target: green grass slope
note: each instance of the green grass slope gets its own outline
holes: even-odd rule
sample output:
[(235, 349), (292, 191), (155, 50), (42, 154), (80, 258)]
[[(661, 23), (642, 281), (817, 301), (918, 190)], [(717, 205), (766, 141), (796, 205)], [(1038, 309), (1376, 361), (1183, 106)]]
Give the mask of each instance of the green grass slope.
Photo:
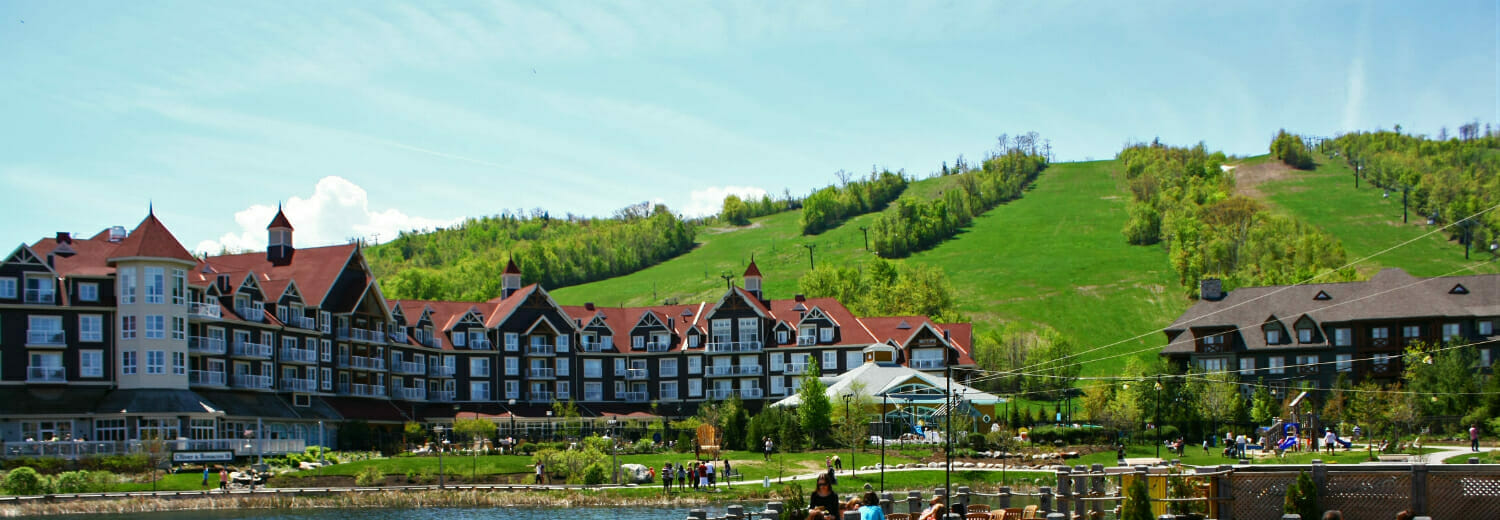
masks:
[[(944, 244), (904, 260), (943, 267), (955, 287), (961, 310), (972, 317), (979, 332), (990, 331), (1007, 321), (1050, 325), (1075, 339), (1081, 350), (1125, 340), (1120, 344), (1082, 357), (1090, 360), (1161, 344), (1159, 331), (1191, 303), (1182, 298), (1161, 248), (1127, 246), (1120, 232), (1127, 217), (1114, 161), (1057, 164), (1048, 168), (1021, 199), (1000, 206), (977, 218), (972, 226)], [(646, 305), (672, 296), (684, 301), (710, 300), (721, 295), (725, 285), (719, 273), (741, 274), (753, 251), (770, 295), (780, 298), (797, 293), (797, 279), (808, 270), (808, 252), (803, 244), (814, 244), (815, 262), (857, 262), (866, 257), (860, 228), (874, 219), (874, 214), (859, 216), (816, 237), (801, 237), (796, 224), (801, 212), (794, 211), (757, 219), (752, 227), (699, 233), (700, 247), (689, 253), (633, 274), (554, 291), (554, 298), (567, 304)], [(908, 188), (903, 197), (934, 197), (952, 181), (949, 177), (919, 181)], [(1132, 355), (1084, 365), (1084, 374), (1112, 373)], [(1148, 350), (1132, 357), (1151, 358), (1155, 352)]]
[[(1456, 275), (1500, 272), (1500, 265), (1490, 260), (1491, 254), (1477, 250), (1470, 253), (1472, 260), (1465, 261), (1462, 245), (1448, 239), (1445, 232), (1430, 233), (1438, 227), (1426, 225), (1425, 216), (1412, 213), (1407, 224), (1402, 223), (1402, 206), (1400, 192), (1392, 192), (1388, 198), (1382, 196), (1383, 190), (1363, 181), (1355, 189), (1352, 171), (1341, 161), (1319, 156), (1316, 169), (1309, 171), (1292, 171), (1285, 177), (1265, 182), (1258, 187), (1276, 208), (1320, 228), (1338, 238), (1344, 246), (1350, 262), (1372, 255), (1378, 255), (1356, 266), (1366, 276), (1386, 267), (1399, 267), (1416, 276)], [(1414, 239), (1413, 243), (1396, 247)]]

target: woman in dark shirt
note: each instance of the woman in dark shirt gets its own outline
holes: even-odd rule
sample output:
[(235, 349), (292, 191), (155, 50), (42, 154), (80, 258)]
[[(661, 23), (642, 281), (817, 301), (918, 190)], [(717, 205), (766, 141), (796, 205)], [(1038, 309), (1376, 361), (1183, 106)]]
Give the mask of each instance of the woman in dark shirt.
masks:
[(838, 495), (833, 490), (829, 481), (827, 474), (820, 474), (817, 479), (817, 484), (809, 499), (809, 508), (817, 508), (821, 506), (826, 512), (836, 514), (840, 512), (841, 506)]

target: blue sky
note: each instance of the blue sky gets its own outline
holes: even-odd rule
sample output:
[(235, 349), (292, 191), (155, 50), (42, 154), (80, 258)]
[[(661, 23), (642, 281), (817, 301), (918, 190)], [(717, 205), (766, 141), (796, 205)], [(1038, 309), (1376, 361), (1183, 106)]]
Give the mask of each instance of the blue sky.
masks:
[(264, 229), (279, 200), (286, 203), (301, 245), (336, 243), (357, 235), (387, 240), (394, 232), (525, 207), (598, 216), (649, 199), (688, 213), (713, 212), (725, 192), (803, 193), (834, 181), (837, 169), (866, 173), (874, 165), (925, 175), (956, 156), (981, 157), (1000, 133), (1040, 132), (1062, 160), (1111, 157), (1125, 142), (1160, 138), (1173, 144), (1198, 142), (1235, 154), (1260, 154), (1277, 128), (1318, 135), (1395, 126), (1429, 135), (1471, 120), (1498, 122), (1496, 2), (1267, 4), (1008, 2), (428, 2), (66, 2), (14, 0), (0, 3), (0, 221), (0, 245), (30, 242), (58, 231), (85, 233), (141, 219), (150, 200), (169, 227), (191, 249), (262, 248)]

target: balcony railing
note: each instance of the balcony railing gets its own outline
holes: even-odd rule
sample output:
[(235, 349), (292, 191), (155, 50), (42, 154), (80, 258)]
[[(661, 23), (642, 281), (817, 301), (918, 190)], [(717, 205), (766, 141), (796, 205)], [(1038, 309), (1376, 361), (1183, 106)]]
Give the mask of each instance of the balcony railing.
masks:
[(763, 392), (761, 388), (743, 388), (739, 390), (740, 397), (743, 399), (758, 399), (762, 398)]
[(384, 334), (371, 330), (356, 328), (349, 328), (339, 328), (336, 335), (337, 339), (342, 339), (365, 342), (381, 343), (385, 341)]
[(308, 317), (291, 315), (282, 320), (286, 325), (311, 330), (316, 330), (315, 319)]
[(762, 374), (762, 367), (759, 365), (712, 365), (707, 368), (707, 377), (744, 376), (757, 376)]
[(487, 339), (481, 339), (475, 340), (471, 338), (469, 342), (469, 348), (472, 350), (491, 350), (493, 344)]
[(27, 382), (66, 382), (65, 367), (59, 367), (41, 366), (43, 367), (28, 367)]
[(272, 388), (271, 376), (266, 376), (242, 374), (236, 374), (233, 378), (231, 386), (236, 388), (259, 389), (268, 389)]
[(654, 341), (645, 343), (647, 352), (667, 352), (670, 348), (670, 342), (658, 342)]
[(58, 330), (28, 330), (27, 337), (27, 345), (54, 346), (66, 346), (66, 336), (64, 331)]
[(707, 391), (708, 400), (725, 400), (735, 395), (735, 389), (717, 388), (712, 388)]
[(645, 402), (649, 400), (648, 392), (624, 392), (622, 395), (623, 400), (627, 402)]
[(940, 359), (915, 359), (910, 362), (911, 368), (919, 370), (939, 369), (944, 367), (944, 360)]
[(192, 370), (189, 374), (189, 380), (191, 385), (200, 385), (225, 386), (225, 373), (221, 371)]
[(624, 377), (628, 380), (646, 380), (649, 376), (647, 369), (627, 369)]
[(317, 363), (317, 351), (310, 349), (305, 349), (289, 348), (283, 347), (280, 351), (280, 361), (284, 362), (303, 363)]
[(392, 372), (403, 375), (424, 375), (426, 367), (422, 363), (402, 361), (392, 362)]
[(679, 399), (679, 393), (674, 390), (670, 391), (662, 391), (660, 394), (660, 400), (675, 400)]
[(385, 365), (383, 359), (358, 356), (340, 357), (338, 363), (338, 368), (350, 368), (362, 370), (385, 370)]
[(310, 379), (282, 378), (280, 387), (282, 391), (306, 393), (310, 393), (316, 391), (316, 381)]
[(811, 337), (799, 336), (797, 339), (797, 346), (812, 346), (817, 344), (817, 337)]
[(530, 368), (528, 371), (528, 377), (534, 379), (552, 379), (556, 377), (554, 368)]
[(386, 397), (386, 389), (385, 385), (356, 384), (340, 383), (338, 386), (338, 394), (367, 397)]
[(585, 392), (583, 395), (583, 399), (586, 401), (603, 401), (603, 391), (596, 391), (594, 392)]
[(254, 322), (264, 322), (265, 313), (263, 308), (247, 307), (237, 307), (236, 312), (243, 320)]
[(388, 335), (390, 341), (394, 343), (403, 344), (408, 343), (408, 337), (407, 333), (403, 331), (404, 332), (389, 332)]
[(554, 392), (548, 391), (532, 391), (528, 393), (528, 400), (532, 402), (550, 402), (555, 400), (555, 396)]
[(425, 337), (420, 339), (419, 343), (430, 348), (442, 348), (441, 338), (433, 337)]
[(196, 440), (178, 439), (155, 443), (136, 440), (128, 441), (83, 441), (61, 442), (57, 441), (5, 442), (4, 449), (4, 458), (59, 458), (72, 460), (84, 457), (142, 453), (158, 451), (163, 448), (167, 451), (232, 451), (236, 456), (249, 457), (260, 455), (283, 455), (289, 453), (304, 453), (305, 441), (301, 439), (230, 439)]
[(255, 343), (236, 341), (233, 347), (233, 355), (239, 357), (247, 357), (270, 360), (272, 356), (272, 347), (269, 345), (264, 345)]
[(199, 318), (218, 319), (222, 318), (222, 307), (217, 303), (207, 303), (193, 302), (189, 304), (188, 314), (190, 318)]
[(199, 336), (193, 336), (189, 338), (189, 353), (212, 355), (223, 355), (226, 351), (226, 344), (225, 339)]
[(713, 353), (760, 352), (762, 349), (762, 342), (758, 340), (750, 340), (746, 341), (717, 341), (709, 342), (706, 347), (706, 352)]
[(24, 303), (33, 304), (51, 304), (56, 302), (55, 292), (50, 290), (30, 289), (26, 289), (24, 293)]
[(442, 377), (446, 378), (454, 376), (455, 370), (454, 366), (444, 365), (429, 365), (428, 372), (429, 377)]
[(588, 353), (596, 353), (605, 351), (604, 345), (602, 342), (594, 341), (593, 342), (585, 341), (580, 344), (580, 351)]
[(427, 399), (427, 392), (425, 388), (417, 387), (395, 387), (395, 394), (392, 396), (400, 400), (415, 401), (423, 401)]
[(556, 352), (552, 344), (529, 344), (526, 351), (526, 355), (531, 356), (555, 356)]
[(808, 363), (789, 363), (789, 364), (784, 365), (783, 373), (790, 375), (798, 375), (803, 374), (807, 371)]
[(455, 398), (455, 391), (434, 391), (430, 392), (429, 399), (430, 401), (443, 402), (452, 402)]

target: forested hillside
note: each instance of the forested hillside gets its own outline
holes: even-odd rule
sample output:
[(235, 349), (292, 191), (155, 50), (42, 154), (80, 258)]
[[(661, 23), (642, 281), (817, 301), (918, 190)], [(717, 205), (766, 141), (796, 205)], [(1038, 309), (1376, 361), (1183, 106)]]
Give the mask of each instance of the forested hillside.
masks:
[(970, 225), (975, 216), (983, 214), (1001, 203), (1020, 197), (1023, 189), (1047, 166), (1047, 159), (1039, 148), (1034, 134), (1027, 134), (1028, 138), (1018, 138), (1014, 144), (1004, 140), (1004, 150), (983, 160), (979, 168), (970, 168), (960, 159), (952, 169), (944, 165), (944, 176), (952, 176), (959, 189), (949, 189), (939, 198), (925, 200), (910, 198), (900, 199), (893, 210), (882, 213), (870, 228), (874, 250), (884, 258), (906, 257), (914, 252), (928, 249), (953, 236), (961, 229)]
[(848, 173), (840, 171), (838, 175), (841, 181), (841, 186), (831, 186), (815, 191), (803, 201), (802, 232), (808, 235), (814, 235), (836, 226), (850, 217), (884, 209), (888, 203), (897, 198), (906, 189), (908, 182), (904, 174), (887, 171), (872, 171), (867, 179), (851, 181)]
[(403, 232), (394, 241), (366, 248), (367, 258), (380, 281), (385, 295), (390, 298), (435, 299), (482, 301), (500, 294), (501, 272), (509, 259), (514, 258), (522, 270), (524, 279), (550, 288), (579, 284), (634, 272), (692, 249), (696, 230), (664, 206), (641, 203), (621, 210), (612, 218), (553, 218), (541, 211), (530, 216), (507, 214), (467, 220), (457, 227), (424, 233)]

